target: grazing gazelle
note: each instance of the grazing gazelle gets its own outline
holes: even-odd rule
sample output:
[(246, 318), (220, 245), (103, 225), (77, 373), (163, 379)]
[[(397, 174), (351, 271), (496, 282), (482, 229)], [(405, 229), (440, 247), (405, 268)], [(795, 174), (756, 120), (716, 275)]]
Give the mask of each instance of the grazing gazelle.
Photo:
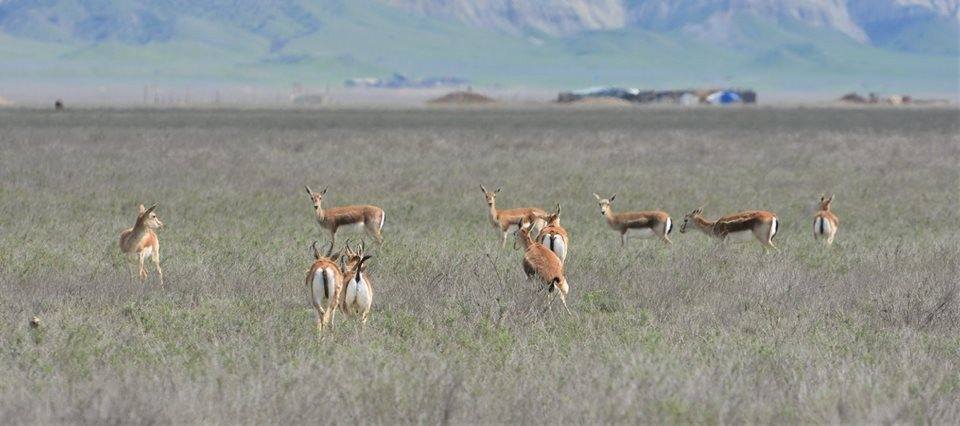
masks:
[(831, 205), (834, 195), (832, 195), (828, 198), (822, 193), (819, 204), (819, 210), (815, 217), (814, 226), (814, 236), (816, 240), (822, 240), (828, 245), (832, 244), (836, 233), (838, 229), (839, 221), (837, 217), (831, 210)]
[[(162, 271), (160, 265), (159, 241), (155, 230), (160, 229), (164, 226), (155, 213), (156, 204), (146, 209), (142, 203), (138, 207), (138, 215), (135, 225), (121, 233), (119, 243), (121, 251), (127, 256), (136, 255), (139, 263), (139, 277), (141, 284), (147, 277), (147, 271), (144, 265), (145, 259), (151, 258), (158, 273), (161, 285), (164, 283)], [(133, 275), (132, 266), (130, 275)]]
[(704, 207), (700, 207), (686, 215), (679, 231), (684, 234), (689, 223), (709, 236), (717, 238), (722, 241), (748, 241), (752, 238), (756, 238), (764, 247), (779, 251), (772, 241), (779, 228), (778, 219), (774, 213), (767, 211), (746, 211), (721, 217), (715, 221), (709, 221), (705, 219), (702, 213)]
[(605, 199), (596, 193), (593, 194), (598, 201), (601, 213), (605, 218), (607, 223), (611, 228), (620, 233), (621, 239), (621, 246), (625, 245), (628, 232), (632, 230), (637, 237), (646, 239), (657, 237), (667, 244), (672, 244), (668, 236), (672, 229), (672, 220), (666, 212), (660, 211), (641, 211), (616, 214), (612, 211), (611, 205), (617, 194), (612, 195), (609, 199)]
[(558, 202), (556, 212), (547, 217), (546, 221), (546, 225), (540, 232), (538, 238), (538, 242), (542, 244), (555, 253), (564, 263), (568, 247), (568, 235), (566, 230), (561, 226), (560, 221), (561, 206)]
[(323, 197), (327, 191), (326, 187), (320, 193), (315, 193), (306, 185), (306, 191), (310, 195), (315, 211), (317, 220), (321, 227), (328, 230), (331, 235), (331, 244), (335, 244), (337, 231), (341, 228), (364, 228), (378, 243), (382, 243), (381, 231), (384, 224), (385, 214), (383, 209), (372, 205), (357, 205), (323, 209), (322, 204)]
[(542, 244), (535, 242), (530, 235), (531, 225), (527, 222), (523, 222), (515, 232), (516, 239), (514, 245), (515, 250), (518, 245), (522, 245), (525, 251), (523, 262), (523, 269), (529, 279), (537, 277), (550, 293), (556, 289), (561, 301), (568, 314), (572, 314), (564, 300), (569, 291), (569, 286), (564, 274), (563, 262), (555, 253)]
[(527, 221), (533, 224), (534, 229), (541, 229), (545, 223), (544, 220), (547, 214), (544, 210), (537, 208), (522, 208), (504, 209), (498, 210), (496, 207), (496, 197), (502, 188), (499, 188), (495, 191), (487, 191), (483, 185), (479, 185), (482, 191), (489, 208), (489, 218), (494, 227), (501, 232), (501, 248), (505, 247), (507, 237), (510, 227), (519, 227), (522, 221)]
[(323, 329), (332, 322), (340, 299), (343, 285), (343, 276), (340, 266), (335, 262), (339, 255), (332, 255), (333, 243), (330, 244), (330, 248), (325, 255), (320, 254), (315, 241), (312, 246), (315, 260), (311, 265), (305, 280), (305, 284), (308, 288), (310, 300), (316, 312), (316, 320), (318, 336), (322, 336)]
[(371, 309), (374, 291), (371, 281), (364, 267), (364, 262), (372, 257), (364, 254), (364, 245), (362, 240), (355, 252), (350, 250), (348, 241), (343, 264), (343, 272), (346, 279), (343, 298), (341, 304), (341, 309), (348, 317), (357, 317), (360, 322), (360, 328), (361, 334)]

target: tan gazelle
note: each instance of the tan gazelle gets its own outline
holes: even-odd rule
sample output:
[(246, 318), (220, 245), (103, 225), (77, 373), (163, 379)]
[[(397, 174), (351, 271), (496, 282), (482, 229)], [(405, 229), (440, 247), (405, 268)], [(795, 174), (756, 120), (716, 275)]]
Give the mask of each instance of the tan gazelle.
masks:
[(361, 334), (371, 310), (374, 293), (373, 284), (363, 264), (372, 257), (365, 254), (365, 245), (362, 241), (357, 247), (356, 251), (350, 250), (348, 241), (346, 252), (343, 256), (342, 270), (345, 278), (344, 289), (341, 305), (341, 309), (347, 316), (359, 319)]
[(563, 263), (565, 260), (569, 245), (568, 234), (566, 230), (560, 223), (561, 206), (558, 202), (556, 209), (556, 213), (549, 215), (546, 219), (546, 226), (541, 230), (537, 239), (539, 243), (544, 245), (558, 256)]
[(378, 242), (382, 243), (381, 231), (384, 224), (385, 214), (383, 209), (372, 205), (356, 205), (323, 209), (322, 204), (323, 198), (327, 191), (327, 187), (318, 193), (313, 192), (307, 185), (306, 190), (310, 197), (315, 211), (316, 219), (320, 226), (330, 232), (331, 244), (335, 244), (337, 231), (342, 228), (362, 228)]
[(684, 234), (689, 224), (707, 235), (723, 241), (748, 241), (756, 238), (764, 247), (778, 251), (772, 240), (779, 227), (778, 219), (774, 213), (767, 211), (746, 211), (721, 217), (713, 222), (705, 219), (702, 213), (703, 206), (684, 216), (684, 221), (679, 231)]
[[(158, 273), (161, 285), (164, 283), (162, 270), (160, 266), (159, 239), (155, 231), (162, 228), (163, 224), (159, 219), (155, 211), (157, 204), (146, 209), (142, 203), (138, 207), (138, 215), (134, 226), (123, 231), (120, 236), (119, 243), (121, 251), (127, 256), (135, 255), (139, 264), (139, 279), (141, 284), (148, 276), (144, 263), (147, 258), (152, 260)], [(131, 276), (134, 273), (131, 268)]]
[(502, 188), (499, 188), (495, 191), (487, 191), (483, 185), (480, 185), (488, 207), (489, 218), (492, 224), (501, 234), (501, 248), (505, 247), (508, 232), (511, 227), (519, 227), (520, 223), (525, 220), (533, 224), (534, 230), (541, 229), (545, 223), (544, 220), (547, 215), (543, 209), (537, 208), (528, 208), (496, 209), (496, 197)]
[(831, 205), (834, 195), (828, 198), (822, 193), (819, 204), (819, 212), (815, 215), (814, 226), (814, 235), (815, 239), (825, 242), (827, 245), (831, 245), (838, 229), (839, 220), (835, 214), (831, 211)]
[(672, 229), (672, 220), (666, 212), (660, 211), (641, 211), (622, 213), (617, 214), (612, 211), (611, 203), (615, 200), (616, 194), (612, 195), (609, 199), (605, 199), (596, 193), (593, 193), (599, 204), (601, 214), (605, 219), (609, 227), (618, 232), (621, 238), (621, 246), (624, 246), (628, 235), (646, 239), (651, 238), (658, 238), (666, 244), (672, 244), (668, 236)]
[(530, 235), (531, 226), (525, 221), (515, 232), (516, 239), (513, 247), (522, 246), (525, 252), (522, 264), (525, 273), (529, 279), (537, 278), (544, 287), (551, 293), (556, 290), (561, 301), (568, 314), (572, 314), (566, 303), (565, 298), (569, 291), (569, 285), (565, 277), (563, 263), (555, 253), (542, 244), (535, 242)]
[(305, 284), (309, 292), (309, 297), (316, 313), (316, 322), (318, 337), (322, 336), (324, 328), (331, 324), (333, 320), (340, 301), (343, 284), (343, 276), (340, 265), (336, 264), (340, 254), (332, 254), (333, 246), (332, 242), (326, 254), (321, 254), (315, 241), (312, 246), (314, 257), (314, 261), (311, 265), (306, 276)]

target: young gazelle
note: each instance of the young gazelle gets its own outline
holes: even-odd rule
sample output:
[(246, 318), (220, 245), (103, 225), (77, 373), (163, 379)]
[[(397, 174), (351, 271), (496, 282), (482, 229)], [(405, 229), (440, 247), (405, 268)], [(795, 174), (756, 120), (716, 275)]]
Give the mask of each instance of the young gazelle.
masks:
[(322, 204), (323, 197), (327, 191), (326, 187), (319, 193), (315, 193), (306, 185), (306, 191), (310, 196), (315, 210), (316, 218), (321, 227), (328, 230), (331, 235), (331, 244), (335, 244), (337, 229), (345, 227), (364, 228), (378, 243), (382, 243), (381, 231), (384, 224), (385, 214), (382, 208), (371, 205), (357, 205), (323, 209)]
[(332, 322), (341, 297), (343, 282), (343, 275), (340, 267), (336, 262), (340, 254), (332, 255), (333, 243), (330, 244), (330, 248), (325, 255), (320, 254), (315, 241), (312, 246), (315, 260), (311, 265), (305, 280), (305, 284), (308, 288), (310, 300), (316, 312), (316, 320), (318, 336), (322, 336), (323, 329)]
[(341, 303), (341, 308), (348, 317), (359, 317), (361, 334), (371, 309), (374, 293), (374, 289), (363, 264), (372, 257), (364, 254), (364, 245), (362, 241), (355, 252), (349, 249), (349, 242), (346, 251), (342, 270), (346, 279), (343, 297)]
[(535, 277), (551, 292), (557, 290), (560, 299), (568, 314), (572, 314), (564, 300), (569, 291), (569, 286), (564, 274), (563, 264), (560, 258), (552, 251), (542, 244), (535, 242), (531, 236), (531, 225), (525, 221), (515, 232), (516, 239), (514, 245), (515, 250), (518, 245), (522, 245), (525, 251), (523, 262), (523, 268), (529, 280)]
[(667, 244), (672, 244), (668, 236), (672, 229), (672, 220), (666, 212), (660, 211), (643, 211), (613, 214), (611, 205), (617, 194), (613, 194), (609, 199), (604, 199), (594, 192), (595, 197), (598, 201), (601, 213), (605, 218), (607, 223), (611, 228), (620, 233), (622, 248), (625, 244), (628, 232), (633, 230), (632, 234), (644, 239), (657, 237)]
[[(139, 279), (141, 283), (147, 278), (147, 271), (144, 265), (145, 259), (151, 258), (158, 273), (161, 285), (164, 284), (163, 275), (160, 265), (159, 243), (156, 231), (164, 226), (155, 213), (156, 204), (147, 209), (141, 203), (138, 208), (138, 215), (135, 225), (121, 233), (119, 243), (121, 251), (127, 256), (136, 255), (139, 263)], [(131, 276), (134, 274), (131, 267)]]
[(561, 205), (558, 202), (556, 212), (547, 217), (546, 222), (546, 226), (541, 230), (537, 239), (540, 244), (542, 244), (552, 251), (560, 258), (561, 262), (565, 262), (565, 259), (569, 245), (567, 232), (560, 224)]
[(498, 210), (496, 207), (496, 197), (502, 188), (499, 188), (495, 191), (487, 191), (483, 185), (479, 185), (482, 191), (489, 208), (489, 218), (494, 227), (501, 232), (501, 248), (505, 247), (507, 237), (510, 227), (519, 227), (522, 221), (527, 221), (533, 224), (534, 229), (541, 229), (545, 223), (544, 219), (547, 215), (544, 210), (537, 208), (524, 208), (504, 209)]
[(821, 194), (819, 210), (815, 217), (814, 226), (814, 236), (816, 240), (822, 240), (828, 245), (832, 244), (836, 233), (838, 229), (839, 221), (837, 217), (831, 210), (831, 203), (834, 197), (833, 194), (828, 198), (823, 194)]
[(767, 211), (746, 211), (721, 217), (715, 221), (707, 221), (702, 214), (703, 206), (684, 216), (680, 231), (684, 234), (689, 223), (709, 236), (717, 238), (722, 241), (748, 241), (753, 237), (765, 247), (779, 252), (778, 248), (773, 244), (772, 239), (778, 231), (779, 224), (778, 219), (774, 213)]

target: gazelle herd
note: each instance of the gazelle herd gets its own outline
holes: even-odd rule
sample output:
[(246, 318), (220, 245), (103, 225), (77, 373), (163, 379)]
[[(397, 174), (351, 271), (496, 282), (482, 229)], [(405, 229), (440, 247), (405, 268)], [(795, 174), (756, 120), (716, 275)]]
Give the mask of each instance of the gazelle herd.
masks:
[[(327, 187), (317, 194), (306, 186), (318, 224), (330, 234), (327, 250), (322, 253), (315, 241), (312, 246), (314, 258), (308, 270), (305, 281), (310, 301), (315, 310), (318, 335), (331, 325), (338, 309), (358, 321), (361, 334), (369, 316), (373, 303), (374, 289), (365, 264), (371, 257), (362, 242), (352, 248), (349, 241), (335, 252), (337, 231), (343, 228), (362, 229), (381, 245), (385, 214), (382, 208), (371, 205), (344, 206), (324, 209), (322, 203)], [(522, 269), (529, 280), (535, 280), (540, 290), (557, 295), (567, 312), (571, 313), (566, 301), (570, 286), (565, 276), (564, 265), (570, 249), (569, 232), (560, 224), (561, 204), (557, 203), (555, 213), (548, 214), (545, 210), (533, 207), (497, 209), (496, 198), (501, 189), (490, 191), (480, 184), (486, 202), (489, 220), (498, 232), (501, 248), (505, 248), (508, 232), (514, 228), (514, 249), (523, 248)], [(757, 240), (766, 250), (780, 251), (772, 242), (780, 227), (779, 218), (772, 212), (751, 210), (724, 216), (712, 221), (705, 218), (702, 206), (685, 215), (679, 231), (684, 234), (690, 226), (721, 242)], [(657, 238), (666, 244), (672, 244), (669, 235), (673, 226), (672, 218), (665, 211), (643, 211), (614, 213), (611, 206), (616, 194), (607, 199), (594, 192), (602, 216), (608, 226), (620, 235), (621, 247), (625, 246), (627, 237)], [(146, 209), (141, 203), (134, 226), (123, 231), (119, 240), (121, 252), (129, 258), (135, 258), (139, 265), (139, 279), (141, 284), (148, 276), (144, 263), (148, 259), (152, 260), (162, 285), (164, 281), (160, 265), (159, 240), (156, 231), (164, 227), (156, 212), (157, 204)], [(830, 210), (834, 196), (827, 197), (824, 193), (819, 200), (819, 209), (814, 218), (814, 238), (828, 245), (833, 243), (839, 224), (838, 217)]]

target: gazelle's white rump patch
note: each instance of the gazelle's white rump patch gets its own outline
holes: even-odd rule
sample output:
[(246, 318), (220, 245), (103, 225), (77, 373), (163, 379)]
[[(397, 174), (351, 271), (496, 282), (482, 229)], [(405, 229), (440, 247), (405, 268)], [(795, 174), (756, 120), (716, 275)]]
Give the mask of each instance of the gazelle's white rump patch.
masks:
[(325, 274), (327, 271), (323, 268), (319, 268), (314, 273), (311, 288), (312, 302), (318, 306), (324, 307), (325, 291)]
[(821, 217), (817, 217), (814, 224), (814, 230), (815, 234), (822, 236), (826, 236), (830, 234), (832, 229), (831, 222)]
[(673, 226), (672, 221), (673, 220), (669, 217), (667, 217), (665, 229), (665, 234), (669, 234), (671, 231)]
[(383, 227), (385, 222), (385, 212), (382, 212), (381, 215), (380, 222), (378, 230), (382, 230)]

